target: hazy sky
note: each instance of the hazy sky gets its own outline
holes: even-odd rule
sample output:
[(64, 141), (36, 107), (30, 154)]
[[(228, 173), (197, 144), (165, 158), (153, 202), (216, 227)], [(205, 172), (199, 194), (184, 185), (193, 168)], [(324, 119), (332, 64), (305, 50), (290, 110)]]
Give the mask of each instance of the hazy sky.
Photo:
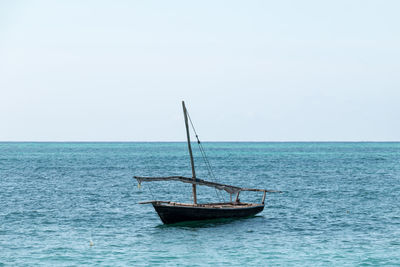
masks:
[(7, 141), (23, 140), (42, 141), (184, 141), (185, 133), (180, 100), (185, 100), (200, 137), (205, 141), (245, 140), (250, 141), (361, 141), (372, 140), (381, 141), (400, 140), (400, 1), (339, 1), (217, 1), (0, 1), (0, 140)]

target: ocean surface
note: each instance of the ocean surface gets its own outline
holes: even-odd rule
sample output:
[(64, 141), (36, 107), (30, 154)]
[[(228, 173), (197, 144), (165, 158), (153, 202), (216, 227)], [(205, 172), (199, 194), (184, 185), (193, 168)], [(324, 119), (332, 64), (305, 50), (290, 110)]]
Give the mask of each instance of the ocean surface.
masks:
[[(150, 176), (191, 175), (190, 163), (186, 143), (0, 143), (0, 266), (79, 266), (83, 265), (104, 266), (258, 266), (400, 266), (400, 143), (217, 143), (203, 143), (218, 182), (240, 186), (280, 190), (284, 193), (267, 194), (265, 210), (255, 217), (235, 220), (222, 220), (164, 226), (150, 204), (140, 206), (137, 202), (155, 199), (191, 202), (191, 186), (174, 182), (143, 183), (139, 189), (133, 175)], [(198, 187), (199, 202), (229, 200), (229, 195), (210, 188)], [(199, 151), (194, 150), (198, 177), (208, 179), (208, 173)], [(262, 194), (255, 192), (245, 192), (241, 194), (241, 201), (261, 201)]]

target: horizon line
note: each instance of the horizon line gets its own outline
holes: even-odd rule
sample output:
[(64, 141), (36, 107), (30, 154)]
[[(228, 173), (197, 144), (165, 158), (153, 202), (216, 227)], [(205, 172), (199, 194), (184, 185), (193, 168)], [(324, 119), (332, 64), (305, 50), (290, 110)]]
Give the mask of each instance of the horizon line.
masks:
[[(254, 140), (256, 141), (244, 140), (212, 140), (208, 141), (200, 141), (203, 143), (396, 143), (400, 142), (400, 140), (301, 140), (303, 141), (297, 140)], [(126, 141), (108, 140), (91, 141), (89, 140), (61, 140), (63, 141), (45, 140), (40, 141), (38, 140), (0, 140), (0, 143), (187, 143), (187, 141), (179, 141), (175, 140), (165, 141), (166, 140), (160, 141), (155, 140), (145, 141), (141, 140), (132, 141), (124, 140)], [(193, 140), (190, 142), (198, 142)]]

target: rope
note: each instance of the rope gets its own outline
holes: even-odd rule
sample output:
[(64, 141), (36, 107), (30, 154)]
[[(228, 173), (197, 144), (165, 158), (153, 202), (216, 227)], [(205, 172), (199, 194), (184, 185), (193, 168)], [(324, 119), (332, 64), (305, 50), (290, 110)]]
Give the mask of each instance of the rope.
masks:
[[(147, 190), (149, 191), (154, 201), (155, 200), (157, 199), (155, 198), (151, 189), (151, 185), (150, 185), (146, 188), (148, 188)], [(147, 159), (145, 160), (143, 166), (144, 164), (146, 171), (148, 168)], [(139, 182), (138, 187), (141, 188), (141, 183), (140, 184)]]
[[(210, 163), (201, 142), (200, 142), (199, 138), (192, 121), (188, 111), (186, 110), (189, 120), (196, 137), (200, 152), (205, 163), (208, 173), (210, 177), (213, 182), (216, 182), (216, 178), (213, 171)], [(215, 188), (214, 188), (218, 199), (221, 201), (223, 201), (223, 197), (221, 193)]]
[(151, 188), (150, 184), (148, 187), (147, 187), (150, 193), (153, 198), (153, 200), (157, 200), (156, 199), (153, 194)]

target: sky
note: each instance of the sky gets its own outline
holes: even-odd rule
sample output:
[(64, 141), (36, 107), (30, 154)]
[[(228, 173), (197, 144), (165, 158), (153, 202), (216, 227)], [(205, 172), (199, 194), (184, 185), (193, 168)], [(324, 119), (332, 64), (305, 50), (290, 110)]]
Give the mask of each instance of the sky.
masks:
[(207, 1), (73, 1), (0, 1), (0, 141), (184, 141), (186, 137), (181, 102), (185, 101), (200, 138), (204, 141), (400, 141), (400, 1), (339, 0), (335, 1), (306, 0), (302, 1)]

